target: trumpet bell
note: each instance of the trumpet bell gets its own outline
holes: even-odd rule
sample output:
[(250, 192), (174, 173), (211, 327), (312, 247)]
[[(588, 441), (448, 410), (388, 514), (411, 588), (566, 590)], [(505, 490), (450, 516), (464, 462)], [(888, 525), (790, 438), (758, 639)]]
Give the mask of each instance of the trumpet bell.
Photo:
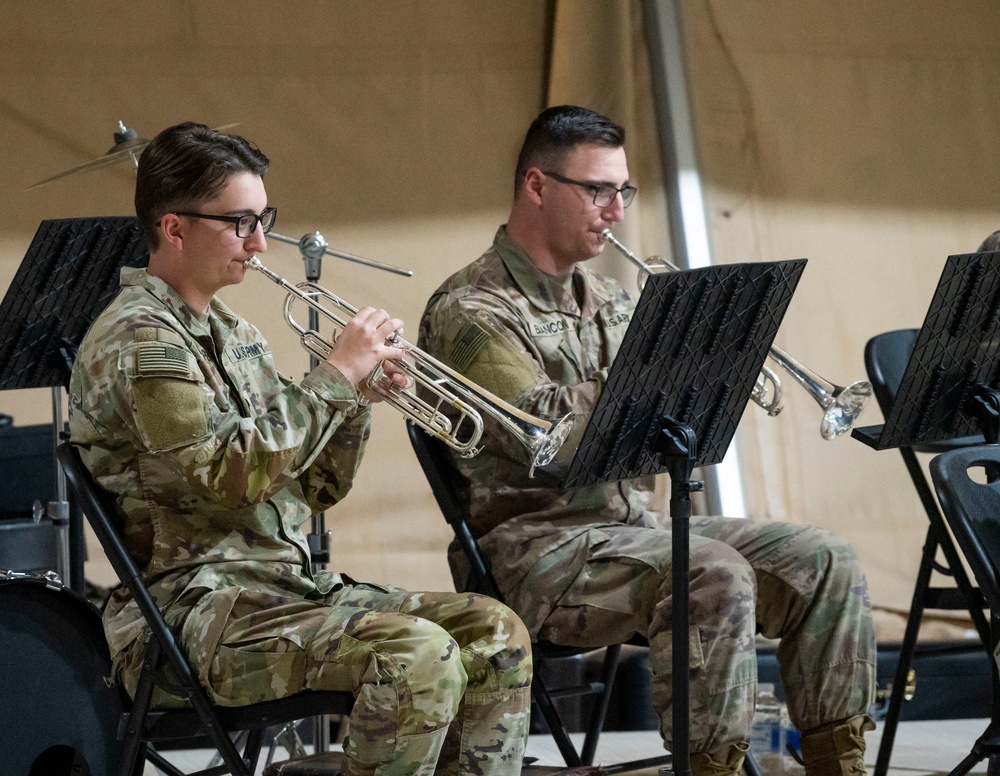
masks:
[(872, 394), (872, 386), (870, 382), (861, 380), (853, 383), (845, 388), (840, 389), (832, 395), (832, 400), (825, 410), (821, 425), (820, 433), (824, 440), (833, 440), (848, 432), (863, 411), (868, 400)]
[(547, 431), (534, 435), (533, 443), (528, 447), (533, 456), (531, 467), (529, 471), (529, 477), (532, 476), (536, 467), (548, 465), (553, 460), (573, 428), (573, 415), (567, 415), (555, 421)]
[[(869, 381), (856, 381), (844, 389), (822, 378), (773, 344), (768, 353), (792, 378), (808, 392), (824, 411), (820, 432), (823, 439), (833, 440), (849, 431), (865, 406), (872, 393), (872, 387)], [(772, 370), (763, 365), (750, 398), (773, 417), (781, 411), (781, 382)], [(601, 235), (624, 256), (639, 268), (639, 286), (641, 290), (649, 274), (680, 271), (678, 267), (665, 259), (655, 256), (643, 261), (615, 238), (609, 229), (605, 229)]]

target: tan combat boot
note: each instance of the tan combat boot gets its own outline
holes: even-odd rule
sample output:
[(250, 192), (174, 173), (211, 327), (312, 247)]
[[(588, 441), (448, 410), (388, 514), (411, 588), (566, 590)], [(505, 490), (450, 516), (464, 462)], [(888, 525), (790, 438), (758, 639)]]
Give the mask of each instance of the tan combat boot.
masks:
[(690, 768), (693, 776), (740, 776), (745, 756), (750, 746), (746, 743), (738, 743), (721, 748), (713, 754), (705, 753), (691, 753), (690, 758)]
[(863, 732), (875, 730), (875, 724), (868, 716), (860, 715), (842, 721), (825, 725), (802, 734), (801, 741), (801, 753), (807, 776), (867, 776), (864, 762), (865, 746)]

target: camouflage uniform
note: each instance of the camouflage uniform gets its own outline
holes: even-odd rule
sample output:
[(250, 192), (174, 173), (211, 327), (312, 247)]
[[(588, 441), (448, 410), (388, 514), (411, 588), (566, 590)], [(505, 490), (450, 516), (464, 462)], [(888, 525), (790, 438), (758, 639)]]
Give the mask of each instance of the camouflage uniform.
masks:
[[(533, 636), (568, 645), (603, 645), (641, 634), (649, 639), (653, 702), (669, 745), (671, 649), (670, 519), (649, 509), (653, 481), (649, 478), (562, 491), (559, 484), (630, 320), (634, 304), (620, 285), (578, 264), (566, 281), (539, 272), (501, 227), (490, 251), (446, 281), (430, 299), (420, 326), (420, 346), (527, 413), (549, 418), (577, 412), (575, 432), (559, 453), (556, 466), (529, 479), (524, 451), (499, 429), (488, 429), (486, 448), (478, 457), (454, 460), (467, 482), (467, 505), (473, 530), (488, 556), (505, 600), (521, 616)], [(781, 639), (778, 655), (792, 719), (802, 731), (866, 712), (873, 698), (875, 647), (866, 583), (852, 549), (842, 540), (818, 528), (714, 517), (694, 517), (691, 522), (691, 751), (709, 751), (747, 739), (756, 695), (755, 632)], [(457, 581), (464, 579), (459, 555), (450, 554)]]
[[(450, 593), (411, 593), (391, 587), (361, 584), (329, 571), (313, 572), (302, 526), (313, 513), (338, 503), (349, 491), (369, 433), (370, 410), (340, 372), (324, 361), (297, 385), (278, 375), (267, 344), (257, 330), (215, 299), (208, 314), (195, 313), (167, 284), (142, 270), (124, 269), (121, 293), (95, 322), (79, 350), (70, 385), (70, 436), (99, 482), (119, 498), (125, 542), (170, 625), (175, 628), (199, 678), (219, 705), (238, 705), (290, 695), (304, 689), (353, 691), (357, 697), (346, 746), (346, 774), (518, 773), (527, 730), (530, 678), (530, 639), (516, 615), (490, 598)], [(148, 634), (129, 594), (119, 589), (107, 605), (105, 627), (116, 667), (130, 692), (134, 691)]]

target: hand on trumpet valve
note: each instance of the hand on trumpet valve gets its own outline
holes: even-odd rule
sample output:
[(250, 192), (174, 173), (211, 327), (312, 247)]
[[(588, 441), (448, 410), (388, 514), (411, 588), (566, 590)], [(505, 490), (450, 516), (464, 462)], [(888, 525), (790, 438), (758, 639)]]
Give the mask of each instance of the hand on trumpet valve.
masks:
[[(394, 334), (402, 328), (403, 322), (399, 319), (391, 317), (386, 311), (369, 306), (359, 310), (346, 324), (332, 345), (327, 361), (337, 368), (370, 401), (381, 401), (384, 391), (372, 386), (386, 384), (387, 389), (394, 385), (405, 387), (409, 379), (403, 370), (387, 360), (405, 357), (405, 350), (391, 343), (395, 341)], [(368, 379), (378, 369), (381, 373), (380, 378), (374, 381)]]
[(359, 387), (363, 395), (371, 402), (381, 401), (394, 396), (398, 396), (404, 391), (410, 390), (415, 383), (407, 371), (396, 361), (384, 360), (377, 365)]

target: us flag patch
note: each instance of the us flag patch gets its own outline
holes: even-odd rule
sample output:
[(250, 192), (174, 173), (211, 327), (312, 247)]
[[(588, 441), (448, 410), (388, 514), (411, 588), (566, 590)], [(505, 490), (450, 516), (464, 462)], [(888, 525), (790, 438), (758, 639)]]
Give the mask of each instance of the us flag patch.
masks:
[(451, 362), (457, 370), (462, 371), (466, 369), (476, 355), (489, 340), (489, 335), (487, 331), (476, 323), (472, 322), (467, 325), (458, 336), (451, 354)]
[(146, 343), (139, 346), (136, 366), (139, 373), (173, 374), (185, 375), (189, 373), (187, 352), (183, 349), (159, 343)]

